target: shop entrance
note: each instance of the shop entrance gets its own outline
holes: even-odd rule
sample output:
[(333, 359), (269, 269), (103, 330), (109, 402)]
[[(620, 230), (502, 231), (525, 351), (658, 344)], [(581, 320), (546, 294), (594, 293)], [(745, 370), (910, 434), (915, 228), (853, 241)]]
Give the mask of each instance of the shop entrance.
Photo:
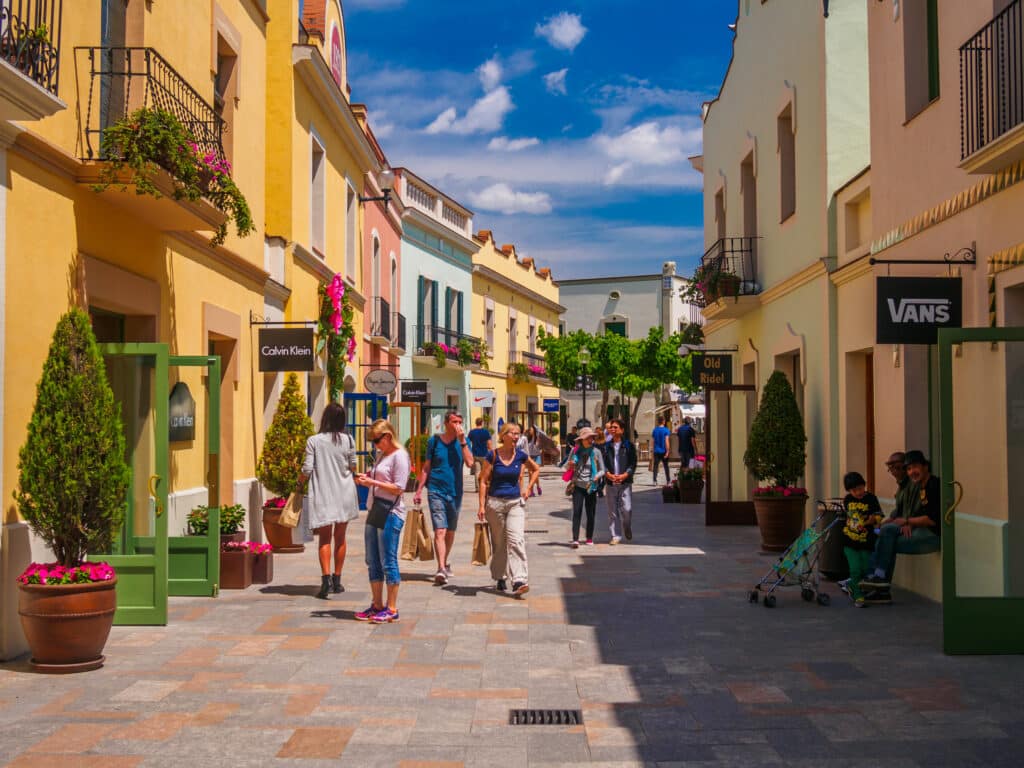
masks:
[(964, 329), (940, 329), (938, 334), (940, 415), (939, 462), (932, 471), (942, 479), (942, 548), (944, 651), (951, 654), (988, 653), (1024, 653), (1024, 506), (1024, 489), (1018, 479), (1024, 466), (1024, 328)]
[(756, 525), (749, 475), (743, 461), (753, 411), (752, 404), (756, 399), (756, 388), (753, 384), (712, 386), (705, 390), (705, 434), (707, 453), (705, 497), (705, 525)]

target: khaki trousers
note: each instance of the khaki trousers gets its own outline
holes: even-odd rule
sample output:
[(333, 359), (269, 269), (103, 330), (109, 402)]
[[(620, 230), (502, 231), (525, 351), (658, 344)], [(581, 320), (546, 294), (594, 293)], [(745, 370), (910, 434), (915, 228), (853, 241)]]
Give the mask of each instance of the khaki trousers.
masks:
[(493, 554), (490, 564), (492, 579), (511, 579), (512, 584), (528, 582), (527, 559), (525, 545), (525, 501), (520, 497), (509, 499), (488, 496), (485, 507), (485, 514), (490, 527)]

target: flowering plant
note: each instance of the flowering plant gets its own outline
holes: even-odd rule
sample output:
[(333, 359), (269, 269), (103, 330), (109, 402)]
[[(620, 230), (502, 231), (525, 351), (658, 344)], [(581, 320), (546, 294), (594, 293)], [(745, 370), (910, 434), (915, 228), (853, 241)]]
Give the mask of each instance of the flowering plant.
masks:
[(17, 579), (18, 583), (25, 584), (56, 585), (89, 583), (114, 580), (115, 574), (114, 569), (108, 564), (104, 562), (86, 562), (76, 566), (68, 567), (55, 563), (32, 563)]
[(442, 342), (438, 342), (426, 341), (422, 346), (422, 350), (425, 355), (432, 355), (435, 359), (436, 364), (438, 368), (444, 368), (447, 364), (448, 355), (456, 355), (457, 351), (454, 347), (450, 347)]
[(276, 509), (283, 509), (287, 502), (287, 497), (283, 496), (279, 496), (269, 499), (263, 506)]
[(760, 498), (778, 498), (801, 497), (808, 497), (808, 492), (806, 488), (790, 486), (776, 486), (762, 486), (758, 487), (753, 490), (753, 496)]
[(272, 552), (273, 548), (269, 543), (261, 543), (249, 541), (241, 542), (226, 542), (222, 547), (222, 551), (229, 552), (243, 551), (258, 555)]
[(703, 482), (704, 478), (704, 471), (700, 468), (681, 468), (678, 474), (678, 481), (685, 483), (694, 483)]
[(318, 289), (320, 300), (320, 315), (318, 319), (316, 332), (317, 340), (316, 353), (327, 352), (326, 366), (328, 381), (329, 397), (332, 402), (337, 402), (342, 392), (346, 362), (352, 362), (355, 356), (357, 343), (353, 321), (353, 310), (346, 292), (343, 276), (338, 272), (329, 284), (321, 284)]
[(541, 377), (546, 377), (546, 367), (532, 364), (527, 364), (527, 367), (531, 375)]

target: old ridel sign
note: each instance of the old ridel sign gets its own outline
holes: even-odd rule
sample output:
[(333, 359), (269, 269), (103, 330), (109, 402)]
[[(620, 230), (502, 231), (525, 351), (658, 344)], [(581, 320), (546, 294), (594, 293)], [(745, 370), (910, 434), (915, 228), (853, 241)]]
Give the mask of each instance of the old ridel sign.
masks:
[(936, 344), (938, 328), (962, 328), (962, 279), (957, 277), (920, 278), (916, 277), (878, 277), (876, 285), (877, 303), (876, 344)]
[(269, 372), (314, 371), (314, 341), (312, 328), (264, 328), (259, 330), (259, 372)]

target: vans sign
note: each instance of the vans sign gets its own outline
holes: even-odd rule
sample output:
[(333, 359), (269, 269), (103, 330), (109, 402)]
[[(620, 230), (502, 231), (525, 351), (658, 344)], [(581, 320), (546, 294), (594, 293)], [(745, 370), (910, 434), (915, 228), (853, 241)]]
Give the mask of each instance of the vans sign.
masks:
[(936, 344), (938, 328), (962, 328), (962, 280), (958, 277), (925, 278), (889, 277), (878, 277), (876, 285), (876, 309), (877, 313), (876, 344)]

